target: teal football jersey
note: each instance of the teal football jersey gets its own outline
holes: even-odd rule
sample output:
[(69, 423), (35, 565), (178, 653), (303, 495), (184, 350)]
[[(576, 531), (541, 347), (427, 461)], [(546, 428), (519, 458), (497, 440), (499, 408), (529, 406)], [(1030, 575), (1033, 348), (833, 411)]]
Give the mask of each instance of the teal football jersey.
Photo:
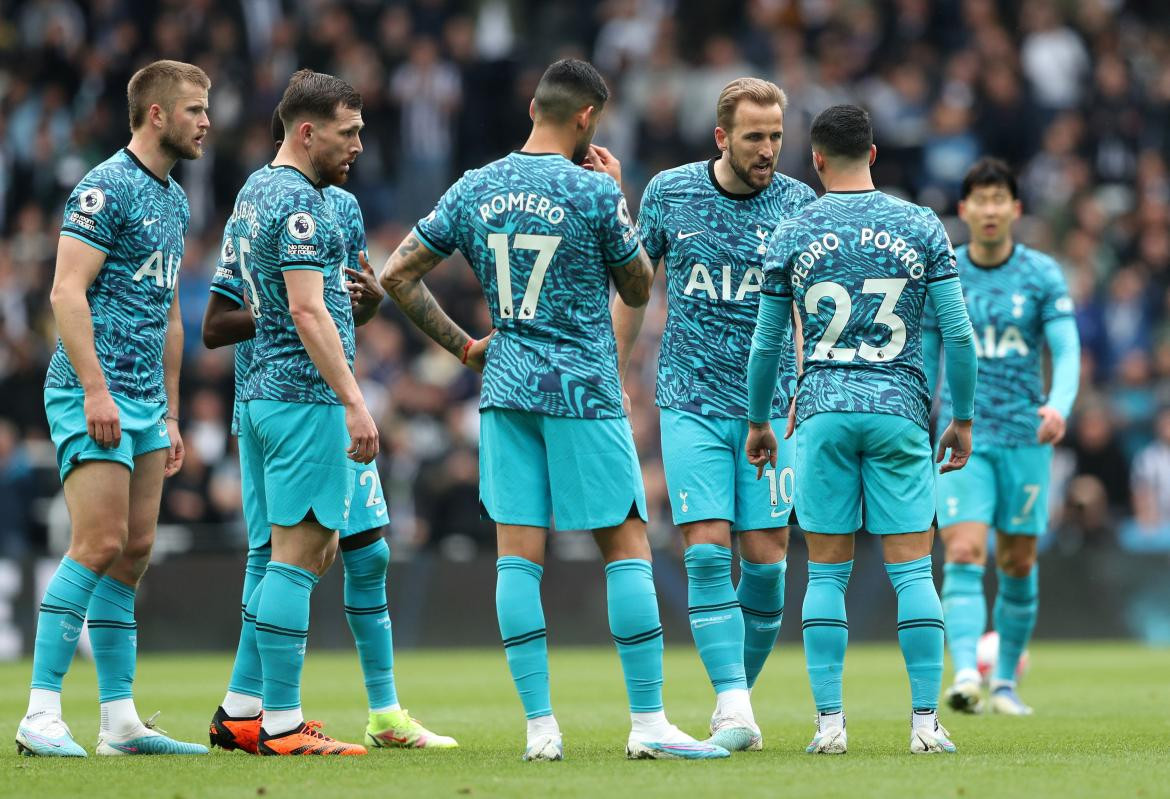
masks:
[(489, 345), (480, 405), (579, 418), (610, 418), (624, 416), (609, 301), (610, 270), (636, 258), (640, 244), (620, 189), (612, 178), (583, 169), (560, 155), (515, 152), (480, 169), (469, 171), (445, 193), (432, 213), (418, 223), (413, 232), (430, 250), (446, 258), (457, 249), (465, 255), (481, 284), (497, 332)]
[(295, 167), (266, 165), (252, 174), (241, 189), (226, 227), (221, 263), (234, 256), (240, 280), (257, 325), (252, 352), (238, 400), (266, 399), (288, 402), (340, 404), (336, 396), (312, 362), (301, 341), (291, 317), (283, 271), (305, 269), (322, 272), (324, 303), (338, 330), (346, 360), (352, 368), (354, 353), (353, 319), (343, 269), (347, 262), (346, 237), (324, 195)]
[[(1042, 356), (1045, 345), (1044, 327), (1048, 322), (1073, 315), (1074, 307), (1059, 265), (1046, 254), (1017, 243), (1007, 261), (993, 267), (980, 267), (971, 261), (968, 248), (964, 245), (957, 250), (958, 271), (963, 285), (965, 301), (972, 324), (979, 363), (979, 378), (975, 398), (975, 439), (982, 445), (1010, 447), (1035, 444), (1040, 420), (1036, 411), (1046, 401)], [(940, 381), (942, 401), (940, 420), (950, 420), (950, 393), (945, 381)], [(926, 324), (934, 326), (932, 308), (928, 302)]]
[[(658, 363), (656, 399), (659, 406), (705, 415), (733, 418), (747, 418), (747, 365), (763, 281), (763, 264), (771, 234), (778, 224), (817, 198), (810, 186), (778, 173), (767, 188), (748, 195), (732, 195), (717, 185), (713, 159), (663, 171), (650, 182), (643, 197), (638, 222), (643, 245), (652, 260), (664, 259), (669, 306)], [(773, 402), (773, 415), (784, 416), (796, 384), (795, 351), (790, 339), (783, 353), (780, 378)]]
[(954, 252), (941, 222), (932, 211), (875, 191), (829, 193), (780, 224), (769, 247), (765, 265), (765, 291), (794, 299), (801, 315), (804, 335), (804, 368), (797, 394), (797, 423), (819, 412), (883, 413), (904, 416), (926, 429), (928, 425), (929, 399), (922, 361), (922, 321), (928, 283), (957, 277)]
[[(110, 391), (141, 402), (165, 402), (163, 358), (169, 311), (174, 298), (189, 219), (188, 201), (183, 190), (174, 179), (161, 180), (148, 170), (128, 149), (123, 149), (90, 171), (72, 192), (65, 206), (61, 236), (75, 238), (106, 254), (106, 260), (86, 295), (91, 311), (95, 349)], [(46, 375), (45, 388), (80, 388), (80, 381), (59, 339)]]
[[(346, 261), (350, 268), (360, 269), (358, 253), (365, 250), (367, 245), (363, 218), (356, 197), (348, 191), (333, 186), (325, 188), (324, 195), (345, 237)], [(216, 270), (212, 280), (210, 289), (227, 297), (242, 307), (245, 303), (245, 285), (240, 275), (237, 256), (230, 225), (225, 229)], [(239, 397), (243, 395), (245, 381), (252, 358), (254, 340), (250, 339), (236, 343), (234, 357), (234, 384), (236, 400), (233, 404), (231, 433), (238, 434), (239, 412)]]

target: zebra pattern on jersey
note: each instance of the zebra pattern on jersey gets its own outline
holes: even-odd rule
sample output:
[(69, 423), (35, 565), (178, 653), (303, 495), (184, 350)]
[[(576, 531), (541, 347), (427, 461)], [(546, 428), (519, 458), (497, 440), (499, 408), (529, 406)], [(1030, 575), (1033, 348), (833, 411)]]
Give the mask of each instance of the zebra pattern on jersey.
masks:
[(346, 237), (323, 193), (294, 167), (266, 165), (252, 174), (241, 189), (225, 229), (226, 242), (221, 253), (221, 263), (235, 257), (241, 289), (257, 323), (252, 352), (237, 400), (267, 399), (288, 402), (339, 404), (339, 400), (316, 368), (305, 349), (291, 317), (283, 272), (293, 269), (308, 269), (323, 273), (323, 301), (338, 331), (347, 363), (352, 367), (355, 347), (353, 318), (343, 269), (347, 264)]
[[(174, 298), (189, 219), (187, 195), (174, 179), (161, 180), (148, 170), (128, 149), (122, 149), (90, 171), (74, 189), (65, 205), (61, 235), (79, 240), (107, 255), (104, 263), (86, 295), (91, 312), (96, 353), (110, 391), (141, 402), (165, 402), (163, 358), (169, 312)], [(80, 381), (59, 339), (46, 375), (45, 388), (80, 388)]]
[[(363, 216), (354, 194), (333, 186), (325, 188), (324, 195), (345, 238), (347, 265), (353, 269), (360, 269), (358, 253), (366, 249), (366, 239)], [(225, 229), (216, 270), (211, 281), (211, 290), (224, 295), (243, 307), (245, 303), (245, 284), (240, 275), (237, 255), (230, 226)], [(234, 363), (234, 396), (231, 434), (239, 434), (239, 405), (253, 352), (254, 340), (249, 339), (235, 344)]]
[[(1040, 421), (1036, 411), (1045, 401), (1043, 366), (1044, 328), (1048, 322), (1073, 315), (1074, 307), (1059, 265), (1046, 254), (1017, 243), (1007, 261), (994, 267), (979, 267), (971, 261), (968, 248), (964, 245), (957, 250), (958, 269), (974, 334), (979, 363), (979, 378), (975, 398), (976, 423), (973, 435), (980, 445), (1015, 446), (1034, 445)], [(941, 381), (942, 419), (950, 419), (950, 393), (945, 381)], [(928, 302), (925, 324), (934, 325), (932, 307)]]
[[(650, 182), (643, 197), (638, 222), (643, 244), (652, 260), (664, 258), (668, 297), (668, 313), (659, 356), (656, 397), (659, 406), (705, 415), (747, 419), (747, 365), (763, 281), (762, 266), (772, 232), (780, 222), (816, 199), (814, 190), (801, 182), (777, 173), (768, 188), (748, 195), (733, 195), (722, 190), (714, 177), (714, 160), (683, 165), (660, 173)], [(783, 352), (780, 377), (773, 401), (773, 415), (784, 416), (796, 382), (795, 351), (790, 340)]]
[(929, 400), (923, 366), (921, 328), (928, 283), (957, 277), (954, 252), (940, 220), (930, 210), (876, 191), (828, 193), (779, 226), (771, 242), (765, 265), (765, 291), (794, 299), (802, 319), (804, 338), (804, 369), (797, 392), (797, 423), (817, 413), (838, 411), (896, 414), (928, 428)]
[(636, 258), (640, 244), (619, 186), (608, 176), (589, 172), (560, 155), (515, 152), (480, 169), (469, 171), (444, 194), (434, 211), (416, 225), (414, 232), (426, 247), (445, 258), (458, 249), (466, 257), (479, 280), (497, 332), (489, 345), (480, 405), (579, 418), (612, 418), (624, 416), (609, 302), (610, 271)]

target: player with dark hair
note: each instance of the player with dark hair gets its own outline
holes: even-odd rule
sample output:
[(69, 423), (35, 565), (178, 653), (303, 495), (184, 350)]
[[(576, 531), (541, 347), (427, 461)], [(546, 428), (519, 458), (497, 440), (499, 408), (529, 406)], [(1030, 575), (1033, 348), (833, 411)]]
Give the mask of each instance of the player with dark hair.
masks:
[[(407, 316), (432, 339), (484, 376), (481, 400), (480, 496), (484, 511), (497, 525), (497, 613), (508, 663), (528, 721), (525, 760), (560, 760), (563, 740), (550, 701), (546, 634), (540, 589), (550, 516), (560, 529), (591, 529), (604, 557), (610, 626), (622, 663), (631, 710), (631, 728), (626, 751), (630, 758), (705, 758), (729, 756), (725, 748), (697, 742), (666, 721), (662, 703), (662, 636), (645, 527), (645, 498), (639, 463), (623, 407), (609, 301), (611, 279), (622, 301), (635, 307), (646, 304), (654, 271), (639, 242), (620, 189), (620, 164), (606, 149), (590, 144), (609, 93), (597, 70), (583, 61), (563, 60), (545, 70), (529, 108), (534, 127), (522, 149), (461, 177), (391, 256), (381, 275), (382, 284)], [(468, 259), (482, 286), (496, 332), (477, 342), (447, 316), (421, 279), (458, 249)]]
[[(386, 574), (391, 552), (381, 530), (390, 521), (376, 461), (362, 465), (351, 461), (353, 493), (345, 530), (341, 531), (339, 546), (331, 545), (319, 574), (323, 575), (340, 548), (345, 577), (344, 596), (346, 617), (357, 646), (365, 680), (369, 709), (365, 743), (373, 747), (450, 748), (457, 746), (456, 740), (429, 731), (399, 705), (393, 671), (393, 644), (386, 590)], [(271, 558), (271, 529), (263, 510), (257, 507), (258, 495), (249, 473), (243, 470), (241, 486), (249, 541), (242, 602), (242, 628), (228, 690), (212, 719), (209, 734), (212, 745), (257, 754), (261, 724), (262, 676), (254, 617), (249, 617), (245, 609)], [(203, 342), (211, 348), (235, 343), (235, 381), (237, 398), (241, 392), (252, 359), (255, 328), (240, 270), (240, 258), (226, 231), (203, 323)], [(335, 184), (322, 190), (345, 237), (347, 289), (350, 294), (353, 324), (361, 325), (372, 319), (385, 296), (367, 260), (365, 226), (356, 197)], [(284, 124), (275, 111), (272, 120), (272, 134), (278, 151), (284, 139)], [(233, 405), (232, 433), (238, 433), (239, 401)]]
[(961, 468), (969, 458), (977, 360), (949, 237), (934, 212), (876, 191), (869, 169), (876, 156), (868, 114), (856, 106), (833, 106), (816, 117), (811, 128), (813, 163), (827, 193), (776, 228), (765, 263), (765, 283), (749, 363), (748, 459), (761, 470), (776, 463), (777, 441), (770, 424), (778, 361), (787, 336), (793, 300), (803, 320), (804, 367), (787, 435), (797, 435), (795, 505), (809, 550), (809, 579), (802, 611), (806, 663), (818, 715), (817, 730), (807, 752), (840, 754), (847, 750), (841, 676), (848, 636), (844, 597), (852, 569), (855, 532), (860, 528), (881, 536), (886, 569), (898, 597), (898, 635), (911, 685), (911, 753), (953, 752), (955, 748), (936, 716), (943, 666), (943, 619), (930, 561), (935, 478), (928, 426), (929, 406), (922, 359), (921, 320), (928, 295), (933, 302), (946, 351), (947, 375), (954, 400), (954, 418), (940, 438), (939, 461), (952, 450), (943, 472)]
[[(1012, 227), (1022, 211), (1015, 176), (1004, 162), (986, 157), (970, 167), (962, 185), (959, 215), (970, 231), (970, 243), (957, 249), (957, 261), (974, 330), (980, 378), (975, 407), (980, 423), (972, 457), (965, 470), (940, 477), (937, 487), (937, 515), (946, 551), (942, 597), (948, 644), (956, 672), (945, 697), (954, 710), (975, 713), (983, 708), (982, 685), (976, 662), (976, 646), (988, 623), (983, 588), (989, 529), (995, 526), (998, 587), (993, 614), (1000, 645), (991, 683), (990, 710), (1014, 716), (1032, 714), (1016, 693), (1016, 669), (1035, 624), (1038, 606), (1037, 539), (1047, 530), (1049, 486), (1053, 445), (1062, 440), (1079, 384), (1080, 350), (1073, 305), (1059, 265), (1043, 253), (1014, 241)], [(938, 333), (929, 323), (923, 330), (927, 379), (934, 383), (938, 365)], [(1044, 392), (1043, 351), (1046, 344), (1052, 356), (1052, 378), (1049, 392)], [(943, 388), (943, 411), (951, 406), (950, 392)]]
[(330, 552), (336, 531), (347, 530), (354, 485), (350, 461), (368, 465), (378, 452), (378, 433), (353, 375), (354, 341), (350, 293), (346, 286), (347, 246), (345, 230), (322, 193), (322, 187), (346, 182), (351, 165), (361, 152), (362, 100), (349, 84), (332, 76), (303, 70), (293, 75), (278, 107), (285, 138), (273, 162), (252, 173), (240, 191), (225, 230), (222, 255), (235, 258), (255, 330), (252, 357), (237, 398), (241, 468), (250, 491), (253, 525), (270, 524), (271, 556), (245, 607), (245, 619), (253, 623), (261, 668), (262, 721), (257, 750), (262, 755), (365, 755), (365, 747), (336, 741), (304, 721), (300, 704), (300, 682), (308, 631), (310, 596)]
[(44, 400), (72, 529), (69, 549), (45, 591), (38, 619), (29, 706), (15, 736), (19, 750), (29, 755), (86, 756), (61, 717), (60, 692), (85, 622), (88, 626), (97, 668), (101, 716), (97, 754), (205, 754), (204, 746), (175, 741), (140, 720), (131, 695), (136, 665), (137, 631), (134, 610), (136, 591), (150, 560), (164, 479), (179, 471), (185, 454), (179, 431), (179, 375), (184, 337), (176, 289), (189, 218), (187, 196), (170, 174), (177, 161), (201, 158), (208, 128), (208, 77), (198, 66), (174, 61), (156, 61), (134, 73), (127, 90), (132, 136), (129, 145), (88, 172), (66, 202), (51, 297), (60, 338), (46, 376)]

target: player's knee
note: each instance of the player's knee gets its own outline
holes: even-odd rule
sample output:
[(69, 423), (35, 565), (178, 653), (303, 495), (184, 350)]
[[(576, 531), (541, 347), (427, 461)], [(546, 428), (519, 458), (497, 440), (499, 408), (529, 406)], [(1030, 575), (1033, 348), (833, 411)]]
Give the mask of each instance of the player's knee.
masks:
[(341, 549), (345, 570), (345, 579), (347, 584), (358, 588), (375, 589), (385, 584), (390, 558), (390, 549), (385, 540), (380, 538), (360, 549)]
[(118, 560), (123, 555), (126, 539), (124, 532), (120, 533), (116, 528), (107, 528), (96, 534), (87, 535), (80, 541), (76, 535), (67, 554), (74, 560), (98, 574), (105, 574)]
[(338, 540), (335, 536), (322, 552), (321, 562), (319, 566), (315, 571), (319, 577), (323, 577), (335, 562), (338, 550)]
[(1010, 577), (1019, 578), (1027, 577), (1032, 572), (1036, 562), (1036, 556), (1034, 552), (1013, 552), (1009, 548), (997, 553), (997, 567)]
[(986, 549), (973, 541), (958, 539), (946, 543), (946, 559), (947, 563), (982, 565), (986, 560)]

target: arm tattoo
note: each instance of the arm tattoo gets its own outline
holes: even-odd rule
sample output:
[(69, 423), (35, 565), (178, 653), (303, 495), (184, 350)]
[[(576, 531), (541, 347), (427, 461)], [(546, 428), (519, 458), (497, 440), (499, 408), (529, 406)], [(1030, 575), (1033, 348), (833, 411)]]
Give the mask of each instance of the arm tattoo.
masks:
[(649, 302), (650, 290), (656, 270), (655, 266), (651, 263), (645, 251), (640, 248), (637, 256), (624, 265), (610, 269), (619, 295), (626, 304), (634, 306), (640, 306)]
[(423, 276), (441, 262), (442, 258), (421, 245), (417, 237), (412, 234), (403, 242), (392, 256), (382, 278), (383, 285), (398, 306), (415, 325), (445, 349), (457, 356), (461, 356), (464, 346), (471, 337), (448, 316), (422, 280)]

